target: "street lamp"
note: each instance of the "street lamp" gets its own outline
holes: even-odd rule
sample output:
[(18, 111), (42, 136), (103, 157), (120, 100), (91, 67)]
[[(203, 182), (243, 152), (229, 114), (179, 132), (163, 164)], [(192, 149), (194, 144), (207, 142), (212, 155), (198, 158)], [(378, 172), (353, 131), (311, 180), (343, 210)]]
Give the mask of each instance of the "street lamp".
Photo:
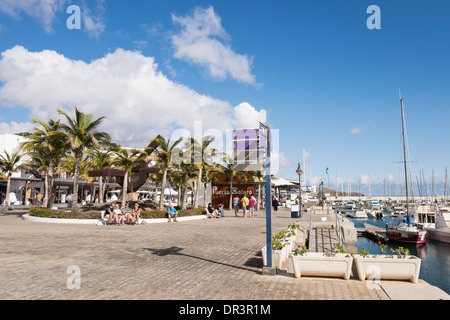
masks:
[(300, 212), (299, 216), (301, 219), (302, 215), (302, 206), (301, 189), (301, 176), (303, 173), (302, 169), (301, 171), (300, 161), (298, 164), (298, 169), (297, 167), (296, 173), (298, 174), (299, 178), (299, 196)]

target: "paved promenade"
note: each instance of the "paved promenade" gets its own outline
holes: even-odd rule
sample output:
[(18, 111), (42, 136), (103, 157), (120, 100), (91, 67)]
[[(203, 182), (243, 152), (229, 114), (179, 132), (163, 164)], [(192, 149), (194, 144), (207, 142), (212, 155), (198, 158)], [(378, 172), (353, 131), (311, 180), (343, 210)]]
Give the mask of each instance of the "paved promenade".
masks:
[[(265, 244), (265, 212), (259, 211), (254, 219), (238, 217), (228, 210), (225, 218), (131, 226), (107, 226), (68, 224), (52, 224), (27, 221), (20, 218), (22, 212), (16, 209), (12, 214), (0, 216), (0, 299), (60, 299), (64, 300), (85, 299), (191, 300), (342, 300), (385, 300), (409, 298), (408, 292), (423, 292), (412, 299), (436, 299), (449, 296), (436, 294), (439, 290), (421, 280), (419, 284), (394, 281), (383, 281), (380, 289), (374, 289), (354, 277), (347, 281), (336, 278), (319, 278), (305, 277), (297, 280), (288, 271), (274, 276), (262, 276), (262, 258), (259, 251)], [(287, 210), (282, 210), (273, 215), (273, 234), (285, 228), (294, 221)]]

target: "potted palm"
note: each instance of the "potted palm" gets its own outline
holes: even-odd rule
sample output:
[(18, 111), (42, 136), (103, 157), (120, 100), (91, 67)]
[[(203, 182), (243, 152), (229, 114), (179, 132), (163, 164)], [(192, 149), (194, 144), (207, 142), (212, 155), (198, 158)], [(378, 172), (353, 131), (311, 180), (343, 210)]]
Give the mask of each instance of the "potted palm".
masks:
[(294, 271), (294, 276), (299, 279), (302, 276), (315, 276), (338, 277), (342, 277), (346, 280), (350, 279), (353, 257), (346, 252), (341, 245), (336, 244), (331, 253), (309, 252), (305, 246), (298, 245), (298, 246), (293, 252), (291, 256), (290, 256)]
[(410, 255), (409, 250), (401, 247), (395, 250), (390, 249), (394, 254), (388, 255), (384, 254), (386, 246), (379, 243), (381, 246), (383, 255), (371, 255), (366, 248), (362, 248), (359, 253), (353, 255), (359, 279), (364, 282), (367, 278), (376, 279), (407, 280), (417, 284), (420, 271), (421, 259), (413, 255)]

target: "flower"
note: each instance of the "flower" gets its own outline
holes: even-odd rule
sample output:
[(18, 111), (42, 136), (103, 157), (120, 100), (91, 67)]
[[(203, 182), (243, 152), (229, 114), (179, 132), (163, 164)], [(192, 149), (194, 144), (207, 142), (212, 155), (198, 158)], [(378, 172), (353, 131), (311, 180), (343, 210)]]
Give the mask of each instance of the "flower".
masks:
[(299, 248), (295, 249), (294, 254), (296, 256), (300, 254), (301, 255), (306, 254), (308, 251), (307, 247), (305, 246), (298, 245), (297, 247)]

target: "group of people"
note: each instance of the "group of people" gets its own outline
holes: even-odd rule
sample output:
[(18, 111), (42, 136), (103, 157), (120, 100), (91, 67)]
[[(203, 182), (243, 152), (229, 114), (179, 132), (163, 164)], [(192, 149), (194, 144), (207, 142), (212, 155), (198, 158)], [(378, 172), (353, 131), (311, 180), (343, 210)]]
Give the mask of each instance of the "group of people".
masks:
[(140, 224), (139, 218), (141, 213), (141, 210), (138, 203), (135, 204), (133, 209), (130, 208), (128, 202), (125, 203), (123, 210), (120, 209), (119, 205), (114, 202), (113, 201), (106, 210), (106, 214), (109, 214), (109, 223), (112, 224), (113, 220), (119, 225), (125, 224), (125, 219), (127, 224), (135, 224), (133, 223)]
[(223, 204), (219, 204), (214, 208), (213, 208), (211, 203), (209, 203), (207, 209), (209, 216), (217, 218), (224, 217)]
[(235, 214), (235, 216), (239, 216), (238, 215), (240, 207), (240, 203), (241, 203), (243, 211), (243, 217), (246, 218), (248, 212), (248, 216), (252, 218), (254, 217), (254, 214), (255, 206), (257, 202), (254, 196), (251, 196), (249, 200), (245, 194), (241, 200), (237, 195), (233, 199), (233, 207)]

